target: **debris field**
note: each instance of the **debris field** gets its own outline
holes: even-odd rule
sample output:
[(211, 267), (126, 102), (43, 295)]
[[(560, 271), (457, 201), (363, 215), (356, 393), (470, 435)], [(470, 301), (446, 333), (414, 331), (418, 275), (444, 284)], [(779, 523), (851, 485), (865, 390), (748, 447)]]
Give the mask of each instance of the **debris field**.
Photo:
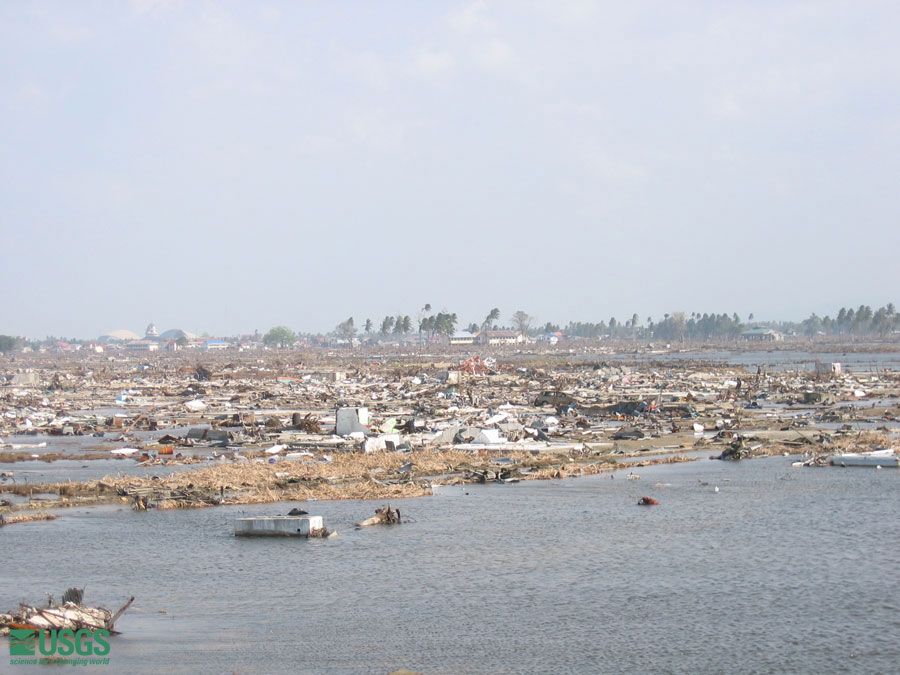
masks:
[[(602, 355), (446, 354), (305, 353), (286, 351), (261, 351), (233, 354), (64, 355), (34, 354), (0, 360), (0, 512), (10, 524), (10, 512), (108, 502), (124, 502), (139, 510), (318, 499), (389, 499), (429, 495), (435, 484), (506, 482), (588, 475), (649, 464), (714, 458), (736, 460), (775, 454), (815, 455), (885, 446), (900, 420), (900, 376), (887, 370), (857, 372), (828, 363), (809, 370), (770, 370), (763, 364), (745, 367), (686, 359), (604, 359)], [(59, 470), (59, 481), (33, 482), (26, 466), (72, 460), (110, 468), (101, 478), (75, 481)]]

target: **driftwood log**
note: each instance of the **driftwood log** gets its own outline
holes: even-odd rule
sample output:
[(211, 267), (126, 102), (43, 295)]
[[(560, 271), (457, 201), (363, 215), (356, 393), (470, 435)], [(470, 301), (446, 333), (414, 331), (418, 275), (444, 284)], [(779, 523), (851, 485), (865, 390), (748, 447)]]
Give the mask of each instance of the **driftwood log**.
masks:
[(315, 417), (310, 413), (304, 416), (299, 413), (294, 413), (292, 416), (292, 427), (310, 434), (322, 434), (323, 431), (316, 417)]
[(387, 505), (375, 511), (376, 515), (361, 522), (357, 523), (357, 527), (361, 527), (374, 525), (397, 524), (401, 523), (401, 517), (399, 509), (394, 509)]
[(46, 520), (54, 520), (58, 517), (49, 513), (39, 512), (41, 513), (15, 515), (13, 516), (5, 516), (0, 513), (0, 527), (13, 524), (27, 522)]

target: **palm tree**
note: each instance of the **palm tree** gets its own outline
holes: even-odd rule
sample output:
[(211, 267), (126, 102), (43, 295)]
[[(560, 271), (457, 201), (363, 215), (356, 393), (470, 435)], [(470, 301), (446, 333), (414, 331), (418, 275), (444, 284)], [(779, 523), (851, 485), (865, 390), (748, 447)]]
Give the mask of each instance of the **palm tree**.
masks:
[(488, 314), (485, 319), (482, 325), (482, 330), (488, 330), (494, 322), (498, 320), (500, 316), (500, 310), (497, 308), (493, 308)]
[(392, 332), (394, 325), (395, 318), (390, 316), (385, 316), (381, 324), (380, 333), (385, 336), (389, 335)]
[(500, 310), (497, 308), (493, 308), (488, 314), (482, 324), (481, 329), (482, 334), (480, 337), (480, 341), (484, 343), (488, 341), (486, 333), (491, 327), (492, 323), (498, 320), (500, 315)]
[(422, 339), (423, 330), (425, 329), (425, 323), (427, 319), (426, 315), (431, 312), (432, 308), (430, 303), (426, 303), (423, 307), (418, 313), (417, 317), (417, 321), (419, 337), (420, 343)]

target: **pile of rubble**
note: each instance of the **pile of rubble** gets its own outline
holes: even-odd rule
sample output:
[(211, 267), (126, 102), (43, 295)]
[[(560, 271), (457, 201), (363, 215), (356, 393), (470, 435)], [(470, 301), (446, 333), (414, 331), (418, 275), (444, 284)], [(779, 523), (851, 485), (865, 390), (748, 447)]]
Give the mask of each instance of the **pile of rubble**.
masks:
[(0, 636), (8, 636), (10, 629), (25, 630), (88, 630), (92, 632), (99, 629), (105, 630), (112, 634), (116, 634), (115, 627), (117, 621), (134, 601), (133, 596), (115, 613), (104, 607), (91, 607), (83, 604), (83, 595), (84, 589), (70, 588), (63, 595), (62, 603), (55, 604), (51, 595), (46, 606), (42, 607), (22, 604), (18, 609), (0, 615)]

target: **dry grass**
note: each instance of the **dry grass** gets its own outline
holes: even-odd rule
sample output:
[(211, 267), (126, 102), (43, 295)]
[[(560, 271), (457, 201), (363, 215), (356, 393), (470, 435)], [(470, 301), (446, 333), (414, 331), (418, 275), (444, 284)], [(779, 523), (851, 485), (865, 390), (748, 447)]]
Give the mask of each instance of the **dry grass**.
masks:
[(544, 468), (527, 474), (522, 478), (530, 480), (556, 479), (598, 474), (628, 467), (642, 467), (660, 464), (668, 464), (697, 461), (697, 458), (689, 458), (682, 455), (655, 458), (628, 464), (621, 464), (611, 461), (605, 460), (582, 463), (573, 462)]
[(53, 520), (57, 518), (55, 515), (43, 512), (38, 513), (24, 514), (12, 516), (3, 516), (0, 522), (0, 526), (4, 526), (14, 524), (26, 522), (37, 521)]
[[(330, 463), (310, 458), (306, 461), (279, 461), (273, 464), (246, 462), (217, 463), (195, 471), (176, 473), (156, 479), (123, 475), (107, 476), (98, 481), (16, 486), (15, 491), (25, 490), (60, 494), (59, 501), (40, 503), (42, 507), (118, 501), (125, 495), (144, 495), (160, 509), (205, 507), (219, 503), (244, 504), (290, 501), (355, 499), (393, 499), (431, 495), (431, 481), (451, 473), (453, 477), (443, 482), (462, 482), (470, 472), (528, 468), (521, 478), (525, 480), (553, 479), (596, 474), (622, 467), (612, 459), (574, 458), (565, 453), (489, 452), (466, 453), (455, 450), (438, 451), (426, 450), (405, 454), (385, 452), (364, 454), (335, 452)], [(628, 465), (633, 466), (692, 461), (682, 456), (668, 456)], [(502, 455), (517, 463), (500, 467), (490, 461)], [(408, 462), (414, 466), (411, 474), (401, 474), (399, 469)], [(36, 507), (22, 504), (14, 506), (16, 510)]]
[[(836, 454), (864, 452), (895, 446), (897, 442), (885, 433), (864, 431), (862, 432), (843, 433), (831, 436), (831, 441), (827, 444), (812, 443), (808, 445), (789, 445), (777, 443), (765, 446), (753, 451), (753, 456), (768, 456), (786, 454), (808, 454), (828, 456)], [(812, 438), (812, 434), (808, 435)]]
[(828, 447), (831, 452), (832, 449), (835, 453), (854, 452), (865, 452), (878, 449), (896, 446), (896, 441), (886, 434), (879, 432), (853, 432), (851, 433), (843, 434), (832, 437), (832, 442)]

